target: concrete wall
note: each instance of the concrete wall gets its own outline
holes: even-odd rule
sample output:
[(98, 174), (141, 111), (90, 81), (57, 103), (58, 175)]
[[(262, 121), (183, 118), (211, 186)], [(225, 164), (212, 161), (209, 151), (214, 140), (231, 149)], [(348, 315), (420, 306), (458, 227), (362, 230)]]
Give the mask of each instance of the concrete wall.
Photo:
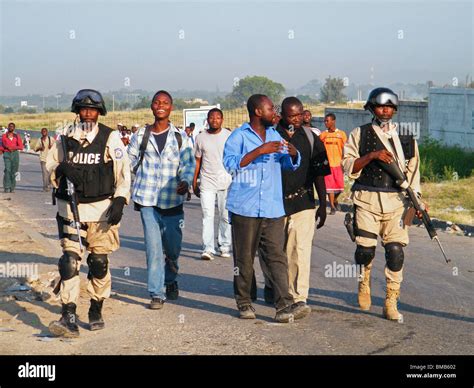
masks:
[(474, 150), (474, 89), (460, 88), (429, 88), (429, 132), (431, 137), (439, 140), (448, 145), (459, 145), (464, 148)]

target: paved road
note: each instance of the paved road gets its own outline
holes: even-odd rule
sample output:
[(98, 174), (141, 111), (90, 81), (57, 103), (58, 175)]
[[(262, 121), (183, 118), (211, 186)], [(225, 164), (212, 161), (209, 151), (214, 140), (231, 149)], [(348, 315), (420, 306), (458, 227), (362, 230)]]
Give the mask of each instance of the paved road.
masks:
[[(117, 293), (116, 298), (127, 304), (126, 314), (115, 315), (107, 310), (109, 330), (92, 337), (81, 345), (78, 354), (163, 352), (183, 354), (198, 353), (301, 354), (474, 354), (474, 262), (473, 258), (474, 242), (472, 238), (440, 232), (440, 237), (449, 255), (454, 259), (459, 274), (454, 275), (451, 266), (445, 264), (436, 244), (429, 241), (425, 229), (413, 227), (410, 232), (411, 243), (406, 250), (405, 277), (399, 307), (404, 316), (404, 324), (389, 322), (382, 318), (385, 281), (383, 275), (384, 261), (383, 248), (378, 247), (373, 274), (373, 307), (369, 313), (358, 310), (356, 297), (357, 279), (353, 277), (328, 277), (326, 266), (351, 264), (355, 246), (349, 239), (343, 226), (343, 214), (329, 216), (325, 228), (317, 231), (313, 244), (310, 298), (309, 303), (313, 311), (309, 318), (291, 325), (273, 324), (274, 309), (263, 303), (263, 278), (258, 268), (259, 299), (255, 305), (258, 319), (254, 321), (238, 320), (232, 289), (232, 260), (219, 258), (211, 262), (200, 261), (201, 210), (198, 200), (194, 198), (185, 207), (184, 243), (180, 261), (181, 273), (179, 281), (181, 296), (178, 301), (166, 304), (164, 309), (158, 312), (147, 310), (146, 272), (143, 233), (139, 215), (130, 206), (126, 209), (121, 228), (122, 249), (112, 255), (113, 290)], [(56, 237), (55, 210), (51, 203), (51, 194), (41, 192), (41, 176), (38, 159), (35, 155), (21, 154), (21, 179), (10, 203), (14, 210), (44, 236), (54, 241)], [(95, 346), (100, 337), (112, 336), (112, 330), (123, 334), (118, 351), (118, 344), (102, 341), (101, 349)], [(51, 264), (52, 258), (44, 258)], [(3, 172), (3, 157), (0, 166)]]

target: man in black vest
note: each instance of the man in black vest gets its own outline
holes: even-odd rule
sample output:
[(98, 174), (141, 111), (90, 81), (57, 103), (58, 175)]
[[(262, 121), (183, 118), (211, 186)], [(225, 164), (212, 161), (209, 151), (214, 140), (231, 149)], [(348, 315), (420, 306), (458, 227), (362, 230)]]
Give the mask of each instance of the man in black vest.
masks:
[(358, 299), (361, 310), (369, 310), (371, 305), (370, 286), (370, 273), (377, 243), (377, 236), (381, 237), (386, 259), (385, 274), (387, 285), (384, 309), (384, 317), (390, 320), (402, 321), (403, 317), (398, 311), (397, 306), (403, 274), (404, 253), (402, 248), (409, 243), (407, 227), (403, 220), (406, 209), (406, 201), (404, 195), (394, 181), (380, 166), (378, 161), (390, 163), (393, 159), (405, 173), (414, 192), (421, 196), (420, 192), (419, 156), (417, 143), (413, 135), (402, 133), (398, 125), (392, 122), (392, 118), (398, 107), (398, 96), (389, 88), (377, 88), (372, 91), (364, 108), (373, 114), (373, 122), (354, 129), (345, 145), (342, 164), (346, 174), (355, 181), (351, 191), (355, 210), (354, 227), (357, 246), (355, 254), (355, 262), (364, 268), (359, 282)]
[[(89, 269), (87, 291), (91, 299), (89, 313), (89, 330), (103, 329), (104, 325), (102, 314), (103, 301), (110, 296), (111, 284), (108, 255), (119, 248), (119, 237), (118, 230), (124, 206), (129, 201), (130, 179), (130, 166), (129, 159), (118, 132), (98, 122), (99, 115), (106, 115), (106, 108), (101, 94), (95, 90), (85, 89), (79, 91), (73, 100), (71, 111), (78, 114), (79, 122), (69, 127), (65, 136), (61, 136), (53, 146), (47, 157), (47, 168), (51, 175), (51, 181), (54, 187), (58, 205), (57, 221), (63, 254), (58, 263), (60, 277), (60, 297), (62, 304), (62, 316), (60, 320), (51, 322), (49, 329), (54, 336), (77, 337), (79, 333), (77, 322), (76, 309), (80, 288), (79, 271), (83, 253), (80, 246), (74, 222), (67, 182), (72, 182), (77, 195), (80, 224), (80, 237), (83, 247), (90, 252), (87, 258)], [(63, 154), (62, 139), (65, 139), (67, 155)]]

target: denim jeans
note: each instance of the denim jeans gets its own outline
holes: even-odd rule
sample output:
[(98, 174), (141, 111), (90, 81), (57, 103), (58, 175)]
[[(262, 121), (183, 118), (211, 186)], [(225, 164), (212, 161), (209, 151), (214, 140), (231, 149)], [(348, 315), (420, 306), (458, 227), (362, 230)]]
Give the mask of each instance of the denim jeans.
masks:
[(181, 250), (182, 236), (182, 230), (184, 219), (184, 213), (176, 215), (161, 215), (156, 207), (141, 207), (140, 212), (144, 231), (148, 278), (148, 290), (151, 297), (157, 297), (162, 299), (166, 299), (165, 292), (165, 285), (171, 284), (176, 280), (179, 268), (178, 263), (178, 258)]
[(213, 191), (209, 190), (200, 192), (200, 197), (203, 216), (203, 229), (202, 233), (203, 247), (203, 252), (215, 253), (214, 244), (214, 218), (216, 198), (217, 196), (218, 218), (218, 245), (221, 252), (230, 252), (231, 244), (231, 227), (228, 218), (228, 212), (225, 207), (226, 207), (227, 190), (217, 190)]
[(264, 258), (270, 280), (273, 287), (275, 298), (275, 306), (278, 311), (293, 303), (293, 297), (289, 294), (288, 261), (284, 247), (285, 238), (284, 225), (284, 217), (276, 218), (255, 218), (232, 214), (231, 218), (234, 259), (234, 293), (237, 305), (241, 306), (251, 304), (251, 295), (255, 280), (253, 264), (258, 247), (264, 252)]

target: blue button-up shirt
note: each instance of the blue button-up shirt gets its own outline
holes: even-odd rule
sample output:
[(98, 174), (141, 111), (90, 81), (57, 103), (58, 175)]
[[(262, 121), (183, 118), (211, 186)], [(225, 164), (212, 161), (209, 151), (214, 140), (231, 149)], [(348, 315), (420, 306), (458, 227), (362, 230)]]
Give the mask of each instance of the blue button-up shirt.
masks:
[[(245, 123), (242, 127), (235, 129), (226, 141), (223, 160), (224, 166), (232, 176), (233, 180), (228, 192), (226, 208), (233, 213), (248, 217), (277, 218), (285, 215), (283, 203), (281, 168), (295, 170), (299, 167), (301, 159), (300, 153), (298, 152), (296, 163), (293, 163), (292, 158), (287, 152), (276, 153), (261, 155), (245, 167), (240, 167), (241, 160), (247, 154), (263, 144), (262, 138), (251, 128), (250, 123)], [(284, 140), (272, 126), (266, 130), (266, 142)]]

